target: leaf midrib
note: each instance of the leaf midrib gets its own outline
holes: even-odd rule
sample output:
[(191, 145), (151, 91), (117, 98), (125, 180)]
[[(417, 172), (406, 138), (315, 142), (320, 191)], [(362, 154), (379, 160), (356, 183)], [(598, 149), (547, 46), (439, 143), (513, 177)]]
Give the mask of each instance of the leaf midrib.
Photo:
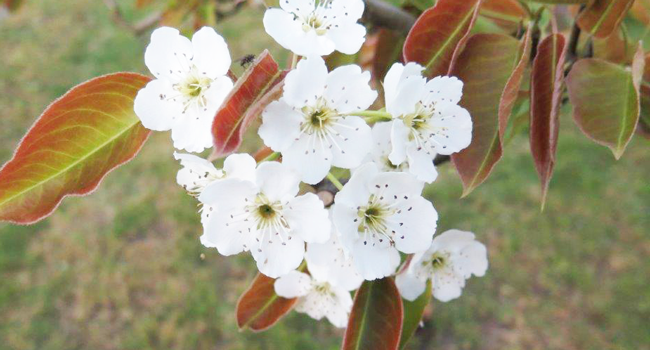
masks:
[(366, 321), (367, 315), (369, 308), (372, 290), (375, 283), (376, 282), (372, 282), (369, 284), (368, 291), (368, 295), (366, 299), (366, 303), (364, 307), (363, 314), (359, 328), (358, 338), (357, 336), (355, 350), (360, 350), (361, 341), (359, 340), (362, 338), (361, 334), (366, 332), (364, 332), (364, 331), (366, 327)]
[(16, 198), (22, 196), (36, 188), (43, 185), (52, 180), (67, 172), (78, 165), (116, 140), (121, 137), (128, 132), (134, 127), (141, 122), (138, 120), (134, 120), (134, 122), (126, 127), (125, 129), (109, 139), (84, 156), (73, 162), (53, 175), (46, 178), (27, 188), (22, 191), (16, 193), (10, 197), (1, 202), (0, 203), (0, 207), (2, 207)]
[(435, 62), (440, 56), (442, 53), (452, 41), (454, 39), (455, 39), (461, 28), (465, 26), (466, 22), (472, 17), (476, 9), (477, 4), (475, 4), (463, 19), (460, 25), (456, 27), (449, 39), (445, 41), (441, 47), (436, 53), (429, 61), (426, 66), (427, 72)]

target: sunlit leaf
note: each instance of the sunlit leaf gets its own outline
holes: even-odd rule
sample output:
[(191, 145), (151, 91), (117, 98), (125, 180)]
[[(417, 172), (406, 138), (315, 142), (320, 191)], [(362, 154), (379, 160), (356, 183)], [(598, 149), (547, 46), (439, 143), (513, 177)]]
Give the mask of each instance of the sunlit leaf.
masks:
[(617, 31), (605, 38), (598, 38), (594, 37), (593, 42), (593, 50), (594, 52), (593, 57), (602, 59), (613, 63), (629, 65), (632, 61), (636, 50), (636, 45), (626, 42)]
[(281, 96), (282, 90), (282, 83), (285, 73), (281, 72), (278, 65), (271, 55), (265, 50), (247, 70), (237, 82), (215, 117), (212, 128), (212, 132), (214, 139), (214, 157), (222, 157), (236, 151), (242, 142), (242, 135), (251, 122), (261, 114), (266, 105)]
[(452, 155), (452, 160), (462, 180), (464, 189), (463, 196), (467, 195), (487, 178), (494, 166), (500, 159), (502, 155), (502, 146), (499, 135), (499, 108), (502, 98), (502, 93), (513, 72), (515, 66), (519, 61), (521, 46), (519, 41), (511, 37), (498, 34), (476, 34), (468, 40), (465, 50), (461, 53), (452, 75), (456, 76), (464, 82), (464, 93), (460, 104), (471, 113), (473, 124), (472, 141), (469, 147), (458, 153)]
[(642, 54), (637, 54), (631, 71), (615, 64), (598, 59), (582, 59), (575, 63), (567, 78), (567, 86), (571, 103), (574, 109), (573, 113), (574, 119), (583, 132), (589, 137), (598, 143), (609, 147), (617, 159), (621, 157), (635, 130), (640, 114), (640, 103), (639, 92), (644, 63)]
[(401, 298), (393, 279), (389, 277), (380, 280), (370, 281), (365, 281), (356, 293), (342, 347), (343, 350), (359, 350), (363, 349), (384, 350), (393, 350), (398, 349), (402, 326), (403, 314)]
[(432, 289), (431, 280), (428, 280), (425, 291), (415, 300), (411, 302), (403, 298), (403, 313), (404, 315), (402, 331), (402, 335), (400, 340), (399, 349), (404, 349), (408, 342), (415, 333), (420, 324), (426, 307), (431, 299), (431, 291)]
[(291, 310), (297, 299), (286, 299), (279, 296), (275, 293), (274, 284), (276, 280), (259, 273), (254, 280), (246, 292), (242, 295), (237, 304), (236, 309), (237, 324), (240, 329), (250, 329), (254, 331), (262, 331), (267, 329), (276, 323), (282, 317)]
[(531, 39), (533, 27), (531, 22), (525, 34), (522, 42), (518, 60), (516, 65), (504, 89), (499, 106), (499, 132), (500, 142), (503, 144), (506, 128), (508, 124), (508, 120), (518, 96), (525, 70), (529, 63), (531, 50)]
[(604, 38), (612, 34), (616, 28), (617, 28), (634, 1), (635, 0), (594, 0), (585, 10), (581, 12), (577, 19), (577, 23), (581, 29), (597, 37)]
[(149, 131), (143, 127), (133, 110), (134, 99), (138, 91), (149, 81), (148, 77), (133, 73), (117, 73), (90, 80), (72, 89), (47, 108), (24, 137), (11, 160), (0, 169), (0, 220), (23, 224), (33, 223), (49, 215), (64, 197), (71, 195), (86, 195), (94, 190), (108, 172), (133, 158), (138, 152), (149, 135)]
[(549, 184), (555, 163), (559, 129), (559, 120), (560, 106), (562, 101), (566, 39), (562, 34), (552, 34), (541, 41), (538, 47), (536, 56), (534, 60), (531, 80), (530, 137), (530, 146), (536, 169), (540, 178), (542, 193), (542, 208), (545, 202)]
[(468, 35), (478, 14), (478, 10), (482, 0), (438, 0), (436, 5), (423, 13), (418, 19), (408, 35), (404, 45), (404, 58), (406, 62), (417, 62), (426, 68), (424, 74), (429, 77), (447, 75), (467, 39)]

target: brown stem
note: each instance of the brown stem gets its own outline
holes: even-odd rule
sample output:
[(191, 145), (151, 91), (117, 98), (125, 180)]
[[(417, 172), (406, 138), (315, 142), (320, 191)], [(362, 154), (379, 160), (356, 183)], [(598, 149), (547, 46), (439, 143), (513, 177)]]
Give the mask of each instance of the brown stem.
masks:
[(416, 17), (404, 10), (381, 0), (365, 0), (366, 8), (362, 19), (364, 22), (396, 31), (406, 35), (415, 23)]

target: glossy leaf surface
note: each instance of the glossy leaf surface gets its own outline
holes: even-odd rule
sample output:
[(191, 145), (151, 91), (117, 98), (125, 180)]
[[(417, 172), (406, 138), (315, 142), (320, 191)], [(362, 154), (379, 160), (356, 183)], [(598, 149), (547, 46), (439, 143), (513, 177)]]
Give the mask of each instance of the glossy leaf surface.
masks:
[(535, 166), (541, 181), (542, 197), (542, 206), (544, 205), (555, 162), (556, 153), (559, 131), (559, 116), (563, 90), (566, 38), (561, 34), (552, 34), (541, 41), (538, 47), (537, 54), (534, 60), (531, 76), (531, 99), (530, 144)]
[(455, 69), (452, 73), (464, 82), (464, 92), (460, 105), (467, 109), (470, 113), (473, 123), (472, 141), (469, 147), (451, 156), (462, 181), (464, 189), (463, 197), (468, 194), (486, 179), (502, 155), (502, 146), (499, 136), (499, 107), (501, 103), (502, 93), (518, 61), (520, 50), (520, 42), (512, 37), (498, 34), (476, 34), (470, 38), (465, 49), (460, 56)]
[(260, 116), (264, 108), (271, 102), (282, 95), (282, 82), (285, 74), (281, 72), (277, 63), (266, 49), (247, 70), (237, 82), (215, 117), (212, 127), (212, 132), (214, 140), (214, 150), (213, 157), (217, 158), (225, 156), (237, 150), (241, 144), (243, 134), (251, 122), (256, 118)]
[(393, 350), (398, 349), (401, 334), (403, 314), (401, 298), (393, 279), (389, 277), (379, 280), (365, 281), (356, 293), (353, 308), (349, 320), (342, 347), (343, 350), (360, 350), (364, 349), (383, 350)]
[(23, 224), (33, 223), (49, 215), (64, 197), (71, 195), (85, 195), (95, 190), (106, 174), (118, 166), (132, 159), (138, 152), (150, 133), (141, 124), (133, 109), (134, 99), (137, 93), (151, 79), (135, 73), (116, 73), (85, 82), (72, 89), (47, 108), (24, 137), (11, 160), (0, 169), (0, 220)]
[(237, 304), (236, 310), (237, 324), (240, 329), (244, 329), (248, 328), (254, 331), (262, 331), (267, 329), (273, 325), (283, 316), (291, 310), (297, 299), (286, 299), (279, 296), (275, 293), (274, 284), (275, 280), (260, 273), (258, 273), (248, 290), (242, 295)]
[(466, 40), (476, 18), (482, 0), (439, 0), (434, 7), (430, 8), (421, 15), (411, 29), (404, 45), (403, 54), (406, 62), (416, 62), (425, 67), (425, 76), (432, 77), (447, 74), (456, 59)]

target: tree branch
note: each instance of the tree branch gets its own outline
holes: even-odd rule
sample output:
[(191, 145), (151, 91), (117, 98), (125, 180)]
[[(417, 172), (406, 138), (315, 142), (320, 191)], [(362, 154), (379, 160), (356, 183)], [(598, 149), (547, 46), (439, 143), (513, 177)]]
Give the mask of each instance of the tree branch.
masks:
[(111, 16), (114, 22), (120, 26), (130, 31), (134, 34), (138, 36), (144, 33), (153, 27), (157, 25), (161, 18), (161, 12), (155, 12), (150, 15), (139, 22), (132, 24), (125, 19), (115, 0), (102, 0), (107, 7), (111, 13)]
[(366, 8), (362, 19), (364, 23), (368, 23), (396, 31), (406, 35), (414, 24), (416, 20), (416, 17), (404, 10), (381, 0), (365, 0)]

